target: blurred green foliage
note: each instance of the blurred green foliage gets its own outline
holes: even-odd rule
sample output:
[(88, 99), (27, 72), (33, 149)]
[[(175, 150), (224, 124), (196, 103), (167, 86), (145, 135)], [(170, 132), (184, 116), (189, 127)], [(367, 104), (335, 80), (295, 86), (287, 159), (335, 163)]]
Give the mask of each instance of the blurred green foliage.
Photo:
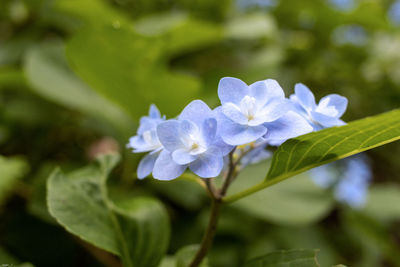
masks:
[[(129, 136), (135, 133), (137, 120), (145, 114), (150, 103), (154, 103), (169, 117), (175, 116), (191, 99), (202, 98), (212, 106), (217, 104), (216, 90), (219, 79), (225, 76), (238, 77), (249, 83), (266, 78), (277, 78), (289, 96), (296, 81), (306, 83), (318, 97), (334, 92), (346, 96), (350, 102), (344, 119), (348, 121), (398, 108), (400, 101), (400, 28), (389, 21), (386, 15), (393, 0), (357, 0), (351, 9), (343, 10), (334, 6), (327, 0), (279, 0), (275, 6), (241, 5), (233, 0), (170, 0), (0, 0), (0, 263), (15, 264), (30, 262), (36, 266), (118, 266), (116, 258), (71, 235), (55, 223), (48, 213), (45, 198), (46, 179), (56, 165), (66, 173), (89, 164), (97, 155), (109, 151), (120, 151), (124, 158), (111, 174), (108, 193), (116, 204), (133, 197), (160, 199), (160, 209), (167, 209), (171, 223), (171, 237), (168, 253), (161, 266), (173, 266), (186, 261), (193, 247), (187, 246), (199, 242), (207, 220), (208, 203), (206, 194), (200, 186), (189, 179), (179, 179), (169, 184), (152, 180), (137, 181), (134, 174), (139, 157), (124, 149)], [(366, 207), (356, 211), (335, 203), (329, 193), (312, 185), (306, 174), (260, 192), (224, 209), (214, 245), (208, 259), (210, 266), (242, 266), (247, 259), (260, 257), (274, 250), (303, 248), (320, 249), (317, 256), (322, 267), (341, 263), (351, 266), (400, 266), (399, 196), (400, 168), (400, 146), (399, 142), (369, 152), (374, 172), (374, 180)], [(241, 175), (232, 190), (257, 183), (266, 173), (265, 164), (251, 167)]]

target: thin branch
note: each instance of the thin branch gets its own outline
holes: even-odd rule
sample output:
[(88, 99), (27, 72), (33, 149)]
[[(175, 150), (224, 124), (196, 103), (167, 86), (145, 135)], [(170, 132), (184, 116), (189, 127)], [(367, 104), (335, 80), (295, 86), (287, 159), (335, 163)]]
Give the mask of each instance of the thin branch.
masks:
[(224, 181), (222, 186), (220, 190), (217, 190), (214, 185), (212, 179), (202, 179), (205, 183), (209, 193), (212, 199), (210, 219), (202, 241), (200, 247), (192, 261), (188, 267), (198, 267), (201, 263), (206, 255), (212, 244), (216, 231), (220, 213), (221, 206), (223, 203), (222, 201), (227, 192), (229, 186), (238, 174), (238, 166), (243, 157), (250, 151), (254, 148), (253, 147), (243, 152), (235, 161), (234, 157), (234, 153), (236, 148), (229, 153), (229, 164), (228, 169), (224, 177)]
[(222, 202), (214, 198), (212, 200), (211, 208), (211, 212), (209, 221), (208, 226), (202, 240), (200, 247), (192, 261), (189, 266), (190, 267), (196, 267), (200, 265), (207, 253), (210, 248), (214, 238), (216, 231)]
[(235, 174), (235, 170), (237, 162), (236, 160), (236, 165), (233, 158), (233, 155), (235, 151), (235, 149), (229, 153), (229, 165), (228, 170), (225, 177), (224, 178), (224, 182), (220, 191), (218, 195), (218, 199), (222, 199), (225, 195), (230, 184), (234, 178)]
[(203, 180), (210, 195), (212, 199), (216, 199), (218, 195), (217, 189), (216, 189), (212, 179), (208, 178), (204, 178)]

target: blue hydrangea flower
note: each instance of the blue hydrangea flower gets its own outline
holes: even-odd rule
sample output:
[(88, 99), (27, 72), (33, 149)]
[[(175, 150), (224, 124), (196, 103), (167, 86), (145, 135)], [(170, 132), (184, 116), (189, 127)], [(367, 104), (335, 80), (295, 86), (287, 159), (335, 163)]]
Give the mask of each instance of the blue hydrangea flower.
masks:
[(366, 202), (368, 194), (368, 190), (372, 177), (372, 172), (365, 155), (360, 154), (355, 156), (336, 162), (321, 166), (312, 170), (311, 173), (312, 180), (319, 186), (323, 188), (333, 188), (334, 195), (337, 200), (357, 209), (362, 208)]
[(293, 111), (288, 111), (287, 113), (275, 121), (270, 123), (264, 123), (268, 130), (267, 134), (262, 137), (267, 140), (268, 144), (274, 146), (278, 146), (290, 138), (293, 138), (313, 131), (313, 127), (300, 115)]
[[(233, 145), (240, 145), (252, 142), (262, 137), (271, 140), (279, 139), (283, 140), (297, 136), (312, 131), (312, 127), (300, 116), (294, 112), (289, 112), (291, 106), (285, 98), (283, 90), (275, 80), (269, 79), (262, 81), (255, 82), (249, 86), (239, 79), (229, 77), (221, 78), (218, 88), (218, 94), (222, 105), (216, 109), (217, 115), (220, 122), (222, 139), (228, 144)], [(296, 125), (296, 127), (291, 126)]]
[(340, 118), (346, 110), (348, 101), (345, 97), (335, 94), (331, 94), (323, 97), (317, 105), (315, 101), (315, 97), (308, 87), (300, 83), (295, 85), (295, 94), (291, 95), (290, 99), (293, 104), (294, 110), (299, 114), (303, 116), (314, 128), (314, 130), (319, 130), (328, 127), (344, 125), (345, 124)]
[(159, 155), (163, 147), (158, 138), (156, 129), (161, 122), (165, 121), (165, 117), (161, 116), (160, 112), (155, 105), (151, 104), (149, 111), (149, 116), (143, 116), (140, 120), (140, 124), (136, 136), (131, 137), (128, 144), (128, 148), (132, 148), (134, 153), (151, 152), (143, 158), (140, 162), (138, 166), (137, 174), (139, 179), (142, 179), (149, 175), (152, 172), (155, 162)]
[(219, 135), (217, 120), (214, 112), (203, 102), (199, 100), (195, 100), (185, 107), (185, 108), (176, 120), (170, 120), (163, 122), (157, 126), (157, 133), (160, 141), (164, 148), (154, 165), (153, 174), (154, 178), (162, 180), (170, 180), (179, 176), (188, 168), (200, 177), (207, 178), (218, 176), (223, 167), (223, 157), (229, 153), (233, 148), (222, 141)]

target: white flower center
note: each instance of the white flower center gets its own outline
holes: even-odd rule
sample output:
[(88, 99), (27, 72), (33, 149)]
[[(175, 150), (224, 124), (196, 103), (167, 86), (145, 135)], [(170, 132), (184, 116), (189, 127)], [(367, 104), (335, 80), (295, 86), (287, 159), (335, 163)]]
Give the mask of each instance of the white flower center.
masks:
[(182, 140), (187, 150), (190, 154), (195, 155), (205, 152), (207, 150), (205, 145), (202, 143), (204, 143), (200, 135), (198, 134), (191, 134), (186, 136), (182, 139)]
[(246, 96), (241, 100), (240, 105), (240, 111), (247, 117), (248, 121), (250, 121), (254, 119), (257, 111), (256, 100), (254, 97)]

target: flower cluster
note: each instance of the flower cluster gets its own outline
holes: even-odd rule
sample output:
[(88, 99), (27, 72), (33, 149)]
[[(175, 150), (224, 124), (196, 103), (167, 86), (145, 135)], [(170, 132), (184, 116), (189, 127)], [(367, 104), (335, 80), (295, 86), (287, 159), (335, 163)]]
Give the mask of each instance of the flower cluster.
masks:
[(321, 99), (318, 106), (315, 102), (314, 96), (308, 88), (301, 84), (297, 84), (295, 88), (295, 94), (285, 99), (284, 91), (276, 81), (271, 79), (255, 82), (249, 86), (238, 78), (225, 77), (220, 80), (218, 87), (218, 95), (222, 105), (212, 109), (201, 100), (195, 100), (188, 104), (177, 118), (166, 120), (155, 106), (151, 105), (149, 115), (141, 118), (139, 127), (136, 136), (131, 137), (128, 145), (135, 153), (150, 152), (141, 161), (138, 167), (138, 178), (144, 178), (152, 173), (153, 177), (160, 180), (170, 180), (178, 177), (188, 168), (197, 175), (203, 178), (217, 177), (223, 169), (225, 160), (228, 154), (239, 146), (247, 154), (240, 158), (242, 166), (256, 162), (269, 156), (269, 152), (264, 149), (269, 145), (276, 146), (291, 138), (324, 128), (344, 124), (340, 118), (347, 107), (347, 98), (337, 95), (329, 95)]

